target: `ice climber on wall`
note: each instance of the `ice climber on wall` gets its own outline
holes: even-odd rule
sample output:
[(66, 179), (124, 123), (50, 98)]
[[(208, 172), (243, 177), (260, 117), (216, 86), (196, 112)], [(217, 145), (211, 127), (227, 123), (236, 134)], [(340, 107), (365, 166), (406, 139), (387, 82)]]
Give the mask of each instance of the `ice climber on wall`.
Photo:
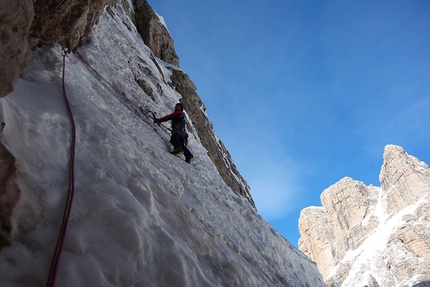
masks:
[(187, 140), (188, 136), (186, 132), (185, 125), (186, 125), (185, 118), (185, 113), (183, 112), (184, 108), (182, 103), (177, 103), (174, 108), (174, 112), (158, 119), (156, 118), (154, 119), (154, 123), (159, 123), (171, 120), (171, 124), (172, 132), (170, 142), (173, 146), (173, 151), (170, 152), (173, 154), (185, 154), (185, 162), (190, 163), (194, 158), (193, 156), (187, 147)]

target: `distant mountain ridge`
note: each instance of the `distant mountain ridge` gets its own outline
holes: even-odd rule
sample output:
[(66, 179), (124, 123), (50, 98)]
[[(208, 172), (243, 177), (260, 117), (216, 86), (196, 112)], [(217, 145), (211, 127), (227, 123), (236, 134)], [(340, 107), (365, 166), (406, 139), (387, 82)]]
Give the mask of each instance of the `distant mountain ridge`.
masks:
[(379, 177), (382, 187), (367, 186), (363, 183), (346, 177), (325, 190), (321, 195), (322, 207), (309, 207), (302, 210), (299, 221), (300, 239), (298, 248), (316, 262), (328, 285), (332, 287), (353, 286), (385, 287), (402, 286), (430, 286), (430, 170), (427, 164), (408, 154), (399, 146), (387, 145), (384, 152), (384, 161)]

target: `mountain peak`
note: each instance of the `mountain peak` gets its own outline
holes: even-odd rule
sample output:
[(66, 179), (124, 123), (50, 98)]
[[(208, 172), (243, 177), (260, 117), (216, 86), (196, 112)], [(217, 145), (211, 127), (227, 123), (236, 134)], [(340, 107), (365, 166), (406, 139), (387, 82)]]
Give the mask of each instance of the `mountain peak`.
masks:
[(322, 208), (305, 208), (300, 215), (299, 224), (300, 233), (299, 248), (313, 260), (317, 262), (318, 268), (322, 273), (328, 286), (377, 286), (382, 287), (405, 286), (429, 286), (430, 282), (427, 276), (430, 272), (430, 250), (427, 243), (430, 227), (430, 223), (427, 219), (430, 211), (430, 169), (425, 163), (406, 153), (401, 146), (387, 145), (384, 150), (384, 161), (380, 174), (381, 187), (367, 186), (363, 183), (349, 178), (344, 178), (321, 193)]

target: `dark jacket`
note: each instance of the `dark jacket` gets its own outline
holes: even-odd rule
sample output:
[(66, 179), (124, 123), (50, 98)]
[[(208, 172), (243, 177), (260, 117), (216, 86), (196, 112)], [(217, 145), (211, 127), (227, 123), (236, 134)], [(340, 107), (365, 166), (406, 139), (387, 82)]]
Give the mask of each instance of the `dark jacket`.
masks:
[(171, 123), (172, 133), (177, 133), (184, 136), (186, 135), (185, 128), (186, 123), (185, 122), (185, 115), (183, 111), (178, 110), (172, 113), (161, 118), (157, 119), (157, 122), (164, 122), (169, 120), (173, 121)]

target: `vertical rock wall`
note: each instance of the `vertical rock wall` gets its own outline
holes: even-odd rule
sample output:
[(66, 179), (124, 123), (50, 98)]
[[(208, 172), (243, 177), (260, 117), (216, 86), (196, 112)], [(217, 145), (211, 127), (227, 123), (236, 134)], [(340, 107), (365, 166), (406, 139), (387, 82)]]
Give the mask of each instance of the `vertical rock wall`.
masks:
[(388, 146), (385, 151), (384, 156), (384, 161), (379, 178), (381, 183), (382, 190), (384, 191), (384, 199), (386, 212), (391, 215), (395, 214), (406, 207), (416, 203), (422, 197), (429, 193), (430, 189), (429, 183), (430, 181), (430, 170), (424, 166), (422, 162), (415, 158), (410, 156), (400, 147), (392, 146)]
[(364, 221), (365, 217), (370, 213), (369, 209), (376, 204), (376, 194), (378, 190), (374, 188), (365, 186), (362, 182), (356, 181), (347, 177), (325, 190), (321, 196), (321, 201), (324, 207), (311, 207), (304, 209), (301, 213), (299, 220), (299, 228), (301, 235), (299, 242), (299, 249), (307, 255), (318, 264), (318, 267), (324, 277), (328, 276), (333, 269), (350, 248), (356, 248), (360, 241), (372, 231), (378, 225), (378, 219), (373, 217), (367, 218), (370, 220)]
[(2, 0), (0, 3), (0, 84), (0, 97), (2, 97), (13, 91), (13, 86), (17, 81), (22, 70), (29, 65), (31, 56), (30, 51), (30, 46), (28, 42), (28, 36), (34, 15), (33, 5), (31, 0), (22, 1), (14, 0)]
[(174, 43), (167, 29), (160, 21), (159, 17), (145, 0), (134, 0), (135, 14), (136, 26), (145, 44), (150, 48), (154, 55), (162, 60), (175, 66), (179, 67), (179, 59), (174, 49)]
[(18, 201), (20, 196), (20, 192), (17, 185), (16, 181), (15, 164), (15, 159), (4, 146), (0, 143), (0, 252), (3, 247), (10, 245), (12, 240), (11, 237), (12, 226), (10, 218), (12, 215), (14, 207)]
[(34, 4), (34, 9), (35, 15), (30, 32), (29, 39), (33, 47), (40, 43), (48, 45), (59, 44), (71, 51), (75, 50), (84, 44), (94, 25), (98, 23), (98, 19), (107, 5), (116, 3), (118, 0), (80, 0), (66, 1), (44, 0), (37, 0)]

